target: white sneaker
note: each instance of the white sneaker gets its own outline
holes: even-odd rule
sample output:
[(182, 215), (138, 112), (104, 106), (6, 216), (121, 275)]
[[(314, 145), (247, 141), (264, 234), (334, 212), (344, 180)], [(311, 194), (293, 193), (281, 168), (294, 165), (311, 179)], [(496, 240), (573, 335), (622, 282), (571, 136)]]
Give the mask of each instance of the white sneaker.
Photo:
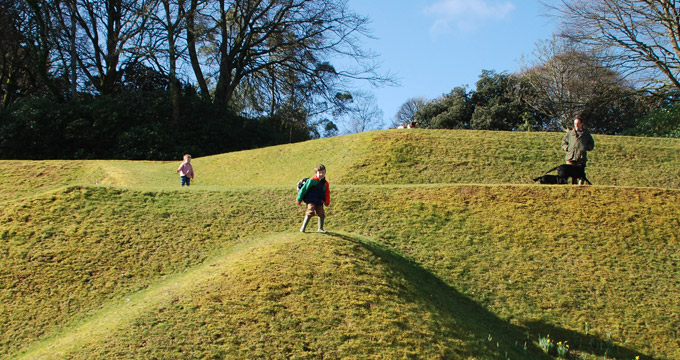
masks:
[(318, 229), (318, 232), (321, 233), (326, 233), (328, 232), (322, 229)]

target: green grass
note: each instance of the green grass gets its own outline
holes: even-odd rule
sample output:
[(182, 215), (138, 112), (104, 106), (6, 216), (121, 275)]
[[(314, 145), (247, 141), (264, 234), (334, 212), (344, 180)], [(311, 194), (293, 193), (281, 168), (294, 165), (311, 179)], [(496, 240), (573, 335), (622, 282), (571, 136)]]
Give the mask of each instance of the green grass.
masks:
[[(564, 162), (560, 145), (562, 133), (497, 132), (464, 130), (432, 130), (410, 129), (371, 132), (198, 158), (192, 160), (196, 173), (194, 184), (205, 190), (222, 190), (226, 186), (256, 186), (287, 185), (291, 187), (302, 177), (312, 175), (315, 164), (324, 163), (328, 168), (328, 178), (334, 185), (419, 184), (533, 184), (531, 179), (541, 175), (547, 170)], [(0, 201), (20, 198), (33, 191), (41, 191), (74, 184), (127, 186), (154, 191), (176, 189), (179, 181), (175, 171), (181, 162), (181, 153), (176, 162), (126, 161), (42, 161), (36, 162), (0, 161), (0, 168), (6, 176), (6, 181), (0, 185)], [(595, 135), (595, 149), (589, 153), (588, 177), (596, 185), (639, 187), (680, 188), (680, 141), (673, 139)]]
[[(569, 343), (573, 358), (660, 359), (680, 358), (678, 306), (680, 262), (680, 193), (677, 189), (680, 141), (597, 136), (588, 171), (593, 187), (529, 185), (527, 178), (560, 163), (559, 134), (446, 131), (393, 131), (355, 135), (194, 159), (198, 179), (190, 189), (180, 189), (175, 162), (75, 161), (0, 161), (9, 181), (0, 186), (0, 329), (0, 358), (219, 358), (449, 358), (460, 359), (551, 358), (539, 348), (539, 336)], [(293, 184), (319, 162), (327, 164), (332, 193), (325, 235), (297, 233), (303, 210), (294, 203)]]
[[(186, 275), (164, 282), (159, 288), (145, 292), (142, 299), (124, 302), (111, 312), (131, 312), (127, 308), (143, 308), (146, 313), (134, 318), (123, 318), (112, 333), (106, 326), (83, 327), (79, 341), (46, 345), (26, 357), (40, 356), (90, 359), (109, 356), (118, 352), (122, 345), (129, 349), (125, 357), (144, 358), (220, 358), (233, 356), (243, 358), (300, 358), (379, 357), (383, 358), (422, 357), (428, 358), (477, 357), (498, 358), (501, 351), (487, 341), (484, 325), (496, 326), (502, 322), (470, 302), (417, 265), (366, 239), (347, 234), (317, 235), (286, 234), (257, 240)], [(94, 322), (107, 324), (111, 321), (106, 317)], [(99, 330), (94, 337), (90, 327)]]
[[(440, 183), (485, 184), (530, 184), (534, 178), (551, 168), (564, 162), (564, 154), (560, 147), (562, 133), (524, 133), (477, 131), (437, 131), (412, 129), (380, 131), (227, 154), (193, 160), (201, 185), (293, 185), (303, 174), (310, 175), (315, 164), (322, 162), (328, 167), (328, 178), (334, 184), (358, 185), (363, 184), (431, 184)], [(591, 152), (587, 171), (589, 179), (595, 184), (641, 187), (680, 188), (680, 142), (676, 139), (642, 138), (595, 135), (595, 149)]]

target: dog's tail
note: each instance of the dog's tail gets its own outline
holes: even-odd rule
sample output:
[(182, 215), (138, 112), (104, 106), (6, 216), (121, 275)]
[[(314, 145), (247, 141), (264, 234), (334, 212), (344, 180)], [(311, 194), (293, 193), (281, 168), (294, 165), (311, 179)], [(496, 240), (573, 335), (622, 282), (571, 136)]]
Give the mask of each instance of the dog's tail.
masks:
[(542, 178), (540, 177), (536, 177), (538, 178), (534, 178), (533, 181), (535, 182), (540, 180)]

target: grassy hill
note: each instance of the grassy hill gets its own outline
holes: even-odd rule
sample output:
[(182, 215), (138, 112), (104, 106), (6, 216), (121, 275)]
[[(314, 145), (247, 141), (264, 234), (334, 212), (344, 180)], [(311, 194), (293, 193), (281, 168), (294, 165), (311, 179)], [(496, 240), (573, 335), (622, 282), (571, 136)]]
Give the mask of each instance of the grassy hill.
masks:
[[(587, 176), (596, 186), (538, 186), (529, 179), (562, 162), (559, 146), (560, 134), (468, 131), (391, 131), (367, 133), (194, 159), (197, 180), (190, 189), (180, 189), (175, 162), (81, 161), (1, 161), (5, 182), (0, 185), (0, 351), (0, 358), (335, 358), (548, 359), (556, 357), (557, 342), (567, 342), (575, 359), (680, 359), (679, 251), (680, 235), (680, 140), (597, 136)], [(293, 184), (320, 162), (327, 165), (333, 203), (327, 210), (327, 235), (298, 233), (303, 209), (294, 203)], [(554, 348), (548, 356), (543, 349), (549, 336)]]

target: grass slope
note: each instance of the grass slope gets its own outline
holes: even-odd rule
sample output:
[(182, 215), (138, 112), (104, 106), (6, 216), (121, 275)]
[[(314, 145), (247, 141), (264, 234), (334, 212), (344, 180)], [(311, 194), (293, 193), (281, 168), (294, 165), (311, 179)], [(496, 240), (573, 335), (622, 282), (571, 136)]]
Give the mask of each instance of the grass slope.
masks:
[[(547, 170), (564, 162), (564, 153), (560, 148), (562, 133), (528, 133), (457, 130), (420, 130), (411, 129), (378, 131), (359, 134), (213, 156), (194, 160), (199, 184), (228, 186), (241, 185), (288, 185), (296, 183), (302, 175), (309, 176), (315, 164), (324, 163), (328, 169), (328, 177), (335, 184), (357, 185), (364, 184), (424, 184), (447, 183), (480, 184), (527, 184)], [(588, 177), (594, 184), (645, 187), (680, 188), (680, 141), (676, 139), (647, 138), (595, 135), (595, 149), (589, 153)]]
[[(496, 345), (489, 342), (486, 330), (502, 322), (466, 299), (414, 263), (369, 240), (346, 234), (322, 235), (287, 234), (253, 241), (184, 275), (165, 281), (158, 287), (145, 292), (143, 297), (126, 302), (108, 311), (115, 314), (135, 312), (141, 307), (146, 312), (134, 317), (114, 316), (117, 327), (111, 329), (112, 316), (104, 316), (79, 329), (79, 341), (46, 343), (23, 357), (87, 359), (113, 356), (138, 359), (159, 358), (355, 358), (498, 358), (505, 355)], [(524, 352), (510, 351), (515, 356)]]
[[(180, 192), (174, 172), (178, 162), (0, 162), (10, 178), (26, 182), (2, 184), (0, 224), (0, 359), (46, 351), (78, 358), (94, 354), (128, 358), (263, 357), (369, 357), (494, 358), (540, 358), (539, 336), (571, 343), (573, 355), (583, 358), (680, 358), (678, 303), (680, 195), (668, 173), (638, 185), (651, 187), (589, 187), (514, 185), (462, 185), (432, 184), (460, 175), (432, 170), (450, 167), (462, 151), (454, 136), (467, 135), (475, 160), (460, 166), (462, 173), (489, 172), (475, 182), (493, 178), (500, 183), (507, 171), (496, 166), (480, 165), (492, 158), (482, 151), (499, 142), (499, 148), (515, 147), (516, 159), (529, 152), (523, 163), (552, 161), (532, 145), (518, 145), (545, 137), (551, 144), (558, 135), (479, 132), (383, 131), (196, 159), (198, 185)], [(336, 233), (326, 236), (295, 234), (303, 211), (293, 203), (292, 183), (320, 160), (328, 165), (333, 197), (326, 224)], [(596, 148), (614, 159), (592, 157), (588, 175), (596, 183), (596, 164), (613, 163), (629, 149), (642, 146), (651, 150), (629, 160), (640, 174), (654, 174), (677, 162), (678, 141), (596, 137)], [(367, 181), (393, 181), (396, 185), (356, 186)], [(86, 184), (109, 182), (127, 187), (106, 187)], [(315, 160), (321, 148), (329, 155)], [(517, 171), (534, 172), (535, 164)], [(611, 179), (626, 173), (624, 166)]]
[[(301, 177), (311, 175), (315, 164), (323, 163), (329, 168), (328, 179), (337, 185), (385, 184), (532, 184), (532, 179), (562, 162), (564, 154), (560, 147), (562, 133), (540, 133), (457, 130), (431, 130), (409, 129), (378, 131), (224, 154), (192, 159), (197, 174), (194, 184), (206, 189), (220, 190), (225, 186), (254, 186), (287, 185), (292, 187)], [(44, 161), (38, 162), (0, 161), (0, 168), (7, 180), (0, 185), (0, 202), (21, 198), (31, 191), (42, 191), (73, 184), (96, 184), (133, 187), (155, 191), (162, 189), (176, 189), (179, 181), (175, 171), (181, 162), (180, 154), (176, 162), (128, 161)], [(643, 187), (680, 188), (680, 140), (674, 139), (595, 135), (595, 149), (589, 153), (588, 177), (596, 185)]]

